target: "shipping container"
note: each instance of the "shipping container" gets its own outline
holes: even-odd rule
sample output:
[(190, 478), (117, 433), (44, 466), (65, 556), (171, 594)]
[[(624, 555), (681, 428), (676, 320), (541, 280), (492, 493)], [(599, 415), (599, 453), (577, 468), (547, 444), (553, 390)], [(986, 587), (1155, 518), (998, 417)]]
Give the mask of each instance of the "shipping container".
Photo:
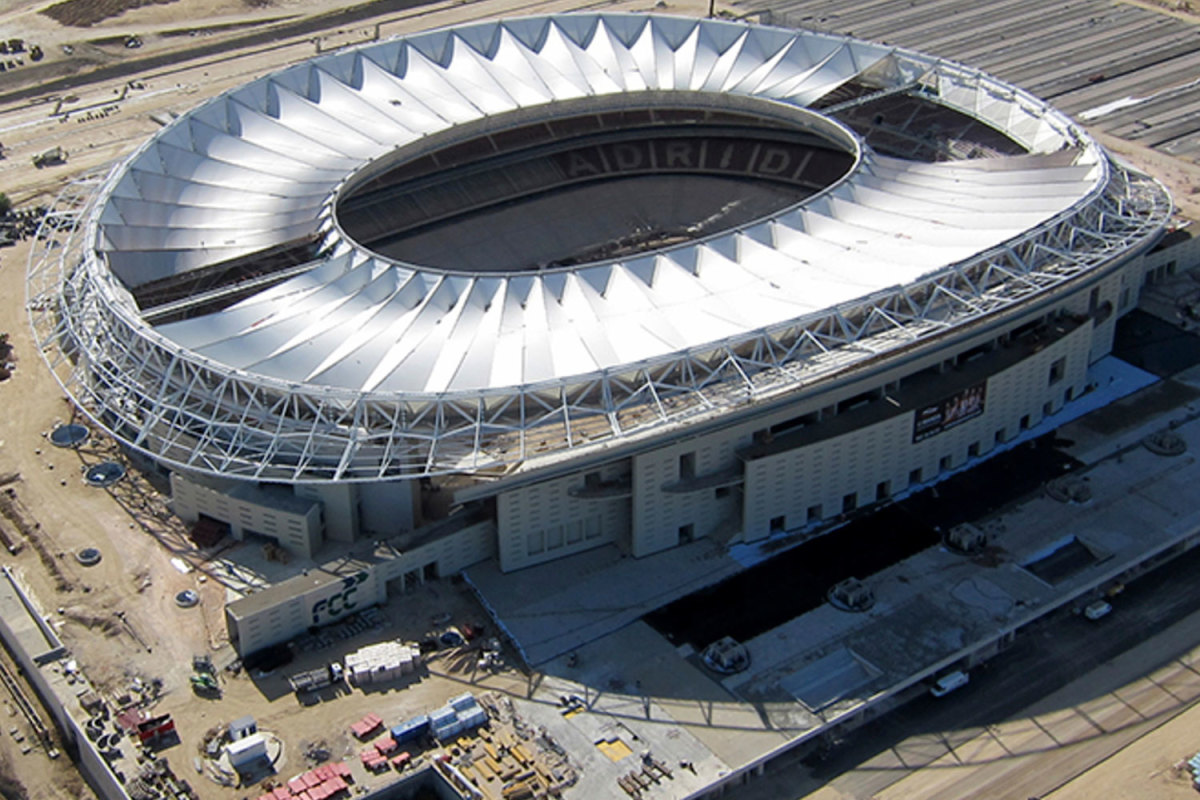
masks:
[(468, 693), (452, 698), (449, 702), (449, 706), (459, 713), (478, 707), (478, 703), (472, 694)]
[(398, 742), (407, 741), (424, 735), (430, 729), (430, 718), (425, 715), (420, 715), (397, 725), (391, 729), (391, 734), (393, 739)]
[(463, 730), (473, 729), (481, 726), (487, 723), (488, 719), (486, 711), (481, 708), (477, 707), (459, 716)]
[(433, 734), (436, 739), (440, 741), (444, 741), (453, 737), (460, 733), (463, 729), (460, 721), (456, 717), (453, 720), (446, 723), (442, 726), (433, 728)]
[(456, 711), (450, 706), (443, 706), (430, 713), (429, 718), (431, 724), (435, 727), (447, 720), (456, 719), (457, 715)]

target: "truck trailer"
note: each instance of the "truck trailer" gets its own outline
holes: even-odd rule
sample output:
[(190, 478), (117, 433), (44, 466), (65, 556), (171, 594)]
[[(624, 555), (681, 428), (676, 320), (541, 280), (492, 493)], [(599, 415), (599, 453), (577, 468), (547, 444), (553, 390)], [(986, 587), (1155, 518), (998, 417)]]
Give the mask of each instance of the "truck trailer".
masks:
[(289, 682), (294, 692), (298, 694), (322, 689), (343, 681), (343, 668), (340, 663), (334, 662), (322, 667), (289, 676)]

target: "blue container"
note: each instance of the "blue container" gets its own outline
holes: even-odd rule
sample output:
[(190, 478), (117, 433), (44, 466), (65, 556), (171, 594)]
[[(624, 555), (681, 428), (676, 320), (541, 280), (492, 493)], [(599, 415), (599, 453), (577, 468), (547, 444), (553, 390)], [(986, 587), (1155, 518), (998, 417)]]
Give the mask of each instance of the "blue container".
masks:
[(425, 715), (420, 715), (404, 722), (392, 728), (391, 733), (392, 738), (397, 742), (404, 742), (418, 737), (426, 733), (430, 727), (430, 718)]
[(461, 723), (456, 717), (454, 720), (445, 725), (433, 729), (434, 737), (440, 741), (444, 741), (455, 736), (463, 730)]
[(479, 706), (473, 695), (469, 693), (464, 694), (454, 698), (449, 701), (449, 705), (458, 712), (468, 711)]
[(487, 721), (487, 715), (485, 710), (477, 707), (476, 709), (467, 712), (460, 716), (461, 725), (463, 730), (473, 729), (485, 724)]
[(430, 713), (429, 718), (431, 724), (435, 727), (437, 727), (447, 720), (453, 719), (457, 719), (457, 714), (454, 708), (449, 706), (444, 706)]

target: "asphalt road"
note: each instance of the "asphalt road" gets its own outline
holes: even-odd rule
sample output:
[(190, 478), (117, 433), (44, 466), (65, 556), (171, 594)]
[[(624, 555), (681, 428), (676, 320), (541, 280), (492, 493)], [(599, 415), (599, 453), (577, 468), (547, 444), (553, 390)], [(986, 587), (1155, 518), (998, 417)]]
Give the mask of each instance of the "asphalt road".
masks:
[[(770, 766), (765, 776), (739, 788), (738, 797), (750, 800), (778, 800), (803, 797), (832, 782), (843, 796), (867, 799), (961, 744), (971, 740), (991, 726), (1022, 715), (1027, 707), (1200, 610), (1200, 588), (1194, 579), (1200, 568), (1200, 548), (1184, 555), (1133, 582), (1113, 601), (1114, 612), (1095, 623), (1065, 612), (1045, 618), (1022, 632), (1012, 647), (972, 673), (971, 683), (941, 700), (925, 694), (853, 732), (824, 758), (784, 759)], [(860, 769), (865, 764), (890, 750), (903, 765), (893, 769)], [(1162, 664), (1180, 653), (1161, 652)], [(1098, 685), (1097, 694), (1116, 688)], [(1097, 752), (1097, 760), (1104, 758), (1109, 751)]]

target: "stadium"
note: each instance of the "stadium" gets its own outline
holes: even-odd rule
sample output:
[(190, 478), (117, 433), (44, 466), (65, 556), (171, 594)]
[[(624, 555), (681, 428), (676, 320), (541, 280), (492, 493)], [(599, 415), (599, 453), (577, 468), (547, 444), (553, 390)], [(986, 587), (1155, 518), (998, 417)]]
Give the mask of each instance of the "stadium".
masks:
[(1088, 366), (1110, 352), (1115, 319), (1134, 306), (1172, 209), (1161, 185), (1113, 159), (1081, 127), (1030, 94), (971, 68), (888, 45), (740, 22), (645, 15), (571, 14), (468, 24), (338, 51), (254, 80), (179, 117), (105, 175), (64, 192), (50, 218), (50, 244), (30, 262), (29, 297), (36, 339), (58, 380), (86, 415), (169, 479), (175, 511), (186, 521), (264, 538), (307, 558), (334, 559), (365, 541), (371, 553), (271, 587), (226, 607), (231, 636), (242, 653), (265, 647), (420, 580), (493, 558), (508, 572), (605, 545), (637, 559), (703, 538), (730, 545), (830, 523), (985, 457), (1089, 391)]

